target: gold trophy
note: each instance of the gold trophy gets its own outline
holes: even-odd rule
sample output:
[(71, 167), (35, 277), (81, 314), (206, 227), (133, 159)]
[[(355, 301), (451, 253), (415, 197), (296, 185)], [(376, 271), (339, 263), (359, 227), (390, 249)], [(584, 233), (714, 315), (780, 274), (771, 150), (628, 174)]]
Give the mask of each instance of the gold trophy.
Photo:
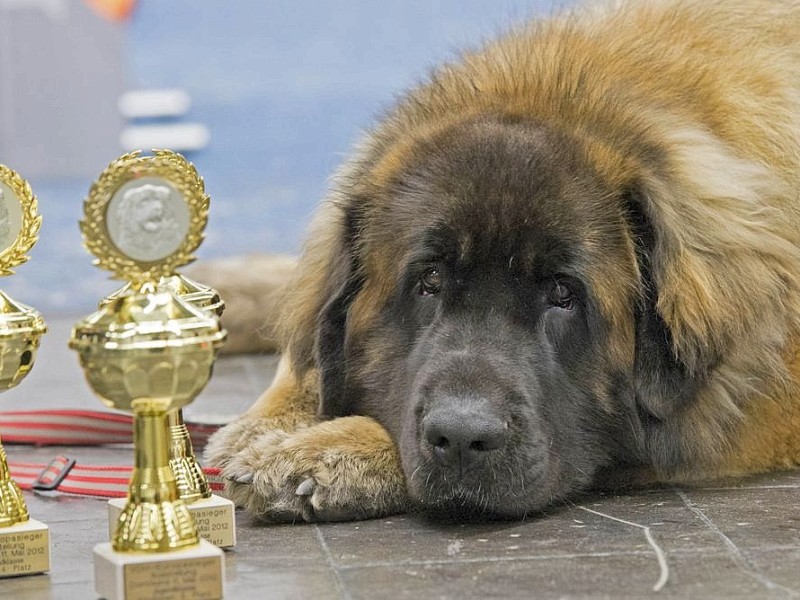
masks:
[[(0, 577), (40, 573), (50, 569), (49, 529), (45, 524), (30, 518), (21, 490), (11, 478), (4, 449), (0, 442)], [(0, 276), (12, 274), (13, 268), (27, 261), (27, 253), (37, 240), (42, 217), (37, 214), (37, 201), (27, 182), (10, 169), (0, 164)], [(45, 323), (37, 311), (13, 300), (0, 290), (0, 392), (16, 386), (32, 368), (41, 335), (46, 332)]]
[[(180, 497), (188, 505), (197, 525), (200, 536), (222, 548), (232, 548), (236, 542), (235, 507), (232, 501), (213, 494), (195, 455), (188, 430), (184, 422), (182, 409), (170, 410), (168, 416), (170, 440), (170, 464), (176, 479)], [(220, 317), (224, 310), (224, 303), (215, 290), (179, 274), (168, 277), (161, 277), (157, 285), (158, 290), (171, 292), (195, 308), (213, 317)], [(124, 505), (124, 499), (109, 500), (109, 529), (112, 534)], [(131, 285), (127, 284), (100, 302), (101, 307), (130, 293)]]
[(176, 479), (170, 467), (168, 413), (188, 405), (205, 386), (210, 377), (216, 352), (226, 335), (218, 320), (195, 308), (170, 291), (157, 288), (160, 279), (174, 276), (177, 268), (190, 262), (201, 241), (207, 218), (209, 199), (193, 166), (177, 154), (167, 151), (155, 151), (152, 156), (141, 156), (138, 152), (125, 155), (109, 165), (92, 187), (85, 203), (81, 224), (85, 245), (96, 258), (95, 263), (130, 283), (130, 289), (75, 325), (69, 345), (77, 351), (89, 384), (107, 406), (133, 412), (135, 462), (127, 500), (119, 517), (111, 543), (95, 546), (95, 589), (104, 598), (134, 600), (153, 598), (164, 600), (181, 598), (214, 599), (223, 597), (223, 552), (200, 536), (187, 504), (180, 498)]

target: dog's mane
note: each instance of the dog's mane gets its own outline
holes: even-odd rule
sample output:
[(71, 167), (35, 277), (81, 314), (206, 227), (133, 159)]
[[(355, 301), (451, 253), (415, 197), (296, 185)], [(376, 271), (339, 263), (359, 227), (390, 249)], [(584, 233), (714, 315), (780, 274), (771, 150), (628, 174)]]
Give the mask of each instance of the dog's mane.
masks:
[[(721, 0), (740, 9), (752, 3), (759, 10), (710, 11), (705, 0), (625, 2), (626, 10), (576, 10), (566, 16), (529, 24), (435, 71), (426, 83), (409, 92), (364, 139), (353, 158), (339, 171), (328, 199), (316, 218), (284, 323), (284, 339), (299, 371), (314, 364), (314, 327), (326, 301), (344, 284), (330, 274), (341, 270), (340, 260), (360, 252), (357, 234), (378, 195), (374, 191), (393, 177), (419, 142), (460, 121), (484, 114), (544, 121), (574, 139), (609, 186), (620, 189), (640, 185), (644, 212), (653, 224), (658, 239), (652, 264), (659, 312), (671, 332), (674, 352), (692, 373), (714, 368), (698, 401), (691, 405), (678, 426), (692, 428), (694, 448), (685, 448), (685, 453), (714, 454), (724, 447), (723, 432), (741, 413), (744, 403), (787, 380), (783, 354), (800, 327), (800, 121), (800, 6), (795, 2), (761, 2)], [(380, 304), (381, 289), (371, 289), (362, 303)], [(613, 322), (618, 301), (610, 297), (604, 309)]]

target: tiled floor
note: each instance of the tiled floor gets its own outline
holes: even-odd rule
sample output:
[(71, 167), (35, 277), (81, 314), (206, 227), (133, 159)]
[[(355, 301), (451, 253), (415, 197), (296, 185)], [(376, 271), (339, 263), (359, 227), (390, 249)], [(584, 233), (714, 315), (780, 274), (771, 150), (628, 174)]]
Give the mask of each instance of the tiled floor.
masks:
[[(524, 522), (476, 523), (443, 523), (407, 515), (365, 522), (318, 525), (266, 526), (253, 524), (246, 514), (238, 514), (238, 546), (226, 554), (227, 598), (626, 598), (800, 598), (800, 473), (785, 473), (691, 489), (660, 489), (628, 495), (578, 499), (574, 504)], [(91, 548), (105, 539), (105, 501), (64, 496), (49, 498), (27, 495), (31, 515), (50, 524), (52, 543), (52, 571), (46, 575), (0, 580), (0, 597), (22, 600), (93, 598)], [(29, 380), (3, 395), (1, 408), (100, 407), (82, 381), (76, 358), (65, 348), (70, 321), (54, 320)], [(236, 357), (219, 360), (214, 380), (188, 412), (198, 418), (222, 418), (246, 407), (267, 382), (276, 363), (272, 357)], [(129, 448), (38, 448), (8, 446), (11, 460), (45, 460), (62, 451), (88, 464), (130, 462)]]

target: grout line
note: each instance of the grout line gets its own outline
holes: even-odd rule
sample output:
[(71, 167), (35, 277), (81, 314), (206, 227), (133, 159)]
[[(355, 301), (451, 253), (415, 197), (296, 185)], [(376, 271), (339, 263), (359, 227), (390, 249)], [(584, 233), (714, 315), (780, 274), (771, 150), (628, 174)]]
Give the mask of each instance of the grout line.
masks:
[[(490, 556), (469, 558), (425, 559), (414, 559), (361, 562), (352, 564), (340, 565), (337, 569), (344, 571), (365, 568), (400, 567), (413, 566), (430, 566), (512, 562), (527, 562), (600, 558), (652, 556), (652, 551), (623, 550), (619, 551), (581, 553), (567, 554), (532, 555), (504, 556)], [(727, 556), (726, 552), (720, 552), (718, 546), (713, 548), (700, 547), (689, 550), (670, 550), (670, 556), (689, 556), (700, 555), (704, 557), (715, 556)], [(767, 546), (764, 550), (777, 551), (785, 550), (790, 551), (797, 549), (796, 545)]]
[(333, 572), (340, 597), (349, 600), (353, 597), (351, 595), (347, 590), (341, 578), (340, 570), (336, 565), (334, 561), (328, 545), (318, 524), (314, 522), (313, 527), (318, 541), (324, 552), (326, 558), (326, 562), (328, 566)]
[(658, 544), (654, 540), (649, 526), (646, 526), (625, 520), (597, 511), (579, 505), (578, 508), (587, 512), (643, 530), (646, 539), (656, 555), (660, 570), (660, 574), (659, 578), (652, 588), (653, 592), (659, 592), (667, 582), (669, 577), (669, 568), (665, 554)]
[(800, 597), (796, 591), (774, 582), (767, 577), (754, 567), (738, 547), (711, 519), (708, 515), (693, 503), (682, 489), (676, 488), (673, 490), (682, 501), (687, 508), (716, 535), (719, 537), (727, 548), (734, 561), (744, 573), (754, 579), (768, 589), (778, 589), (784, 591), (792, 597)]
[(750, 490), (789, 489), (800, 489), (800, 484), (775, 484), (771, 485), (756, 485), (750, 486), (744, 485), (740, 486), (720, 487), (708, 487), (696, 488), (696, 491), (704, 492), (707, 491), (727, 491)]
[(488, 563), (521, 562), (530, 562), (565, 559), (567, 560), (589, 558), (600, 558), (630, 556), (649, 556), (652, 552), (636, 551), (621, 551), (617, 552), (582, 553), (570, 554), (507, 556), (503, 557), (495, 556), (455, 559), (439, 559), (417, 560), (413, 559), (388, 561), (380, 561), (361, 563), (341, 566), (340, 570), (350, 570), (366, 568), (421, 566), (460, 565)]

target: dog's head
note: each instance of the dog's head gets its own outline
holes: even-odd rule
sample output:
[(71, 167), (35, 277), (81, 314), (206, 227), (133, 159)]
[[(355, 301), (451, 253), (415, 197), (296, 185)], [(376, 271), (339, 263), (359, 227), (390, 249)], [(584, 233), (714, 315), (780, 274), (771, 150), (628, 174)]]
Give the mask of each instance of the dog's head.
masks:
[[(626, 176), (611, 177), (590, 144), (538, 122), (485, 116), (452, 124), (377, 153), (350, 173), (335, 202), (328, 206), (307, 255), (304, 287), (315, 292), (298, 308), (290, 343), (298, 365), (314, 362), (321, 374), (321, 412), (326, 415), (367, 414), (379, 420), (397, 440), (411, 496), (433, 509), (464, 509), (508, 516), (525, 515), (590, 484), (603, 467), (620, 464), (673, 466), (686, 458), (687, 446), (675, 433), (676, 416), (689, 410), (720, 356), (720, 344), (690, 327), (705, 315), (674, 307), (680, 283), (675, 280), (675, 240), (669, 235), (657, 195), (663, 191), (653, 169), (618, 167)], [(701, 277), (703, 265), (682, 265)], [(699, 439), (688, 446), (712, 443)]]

